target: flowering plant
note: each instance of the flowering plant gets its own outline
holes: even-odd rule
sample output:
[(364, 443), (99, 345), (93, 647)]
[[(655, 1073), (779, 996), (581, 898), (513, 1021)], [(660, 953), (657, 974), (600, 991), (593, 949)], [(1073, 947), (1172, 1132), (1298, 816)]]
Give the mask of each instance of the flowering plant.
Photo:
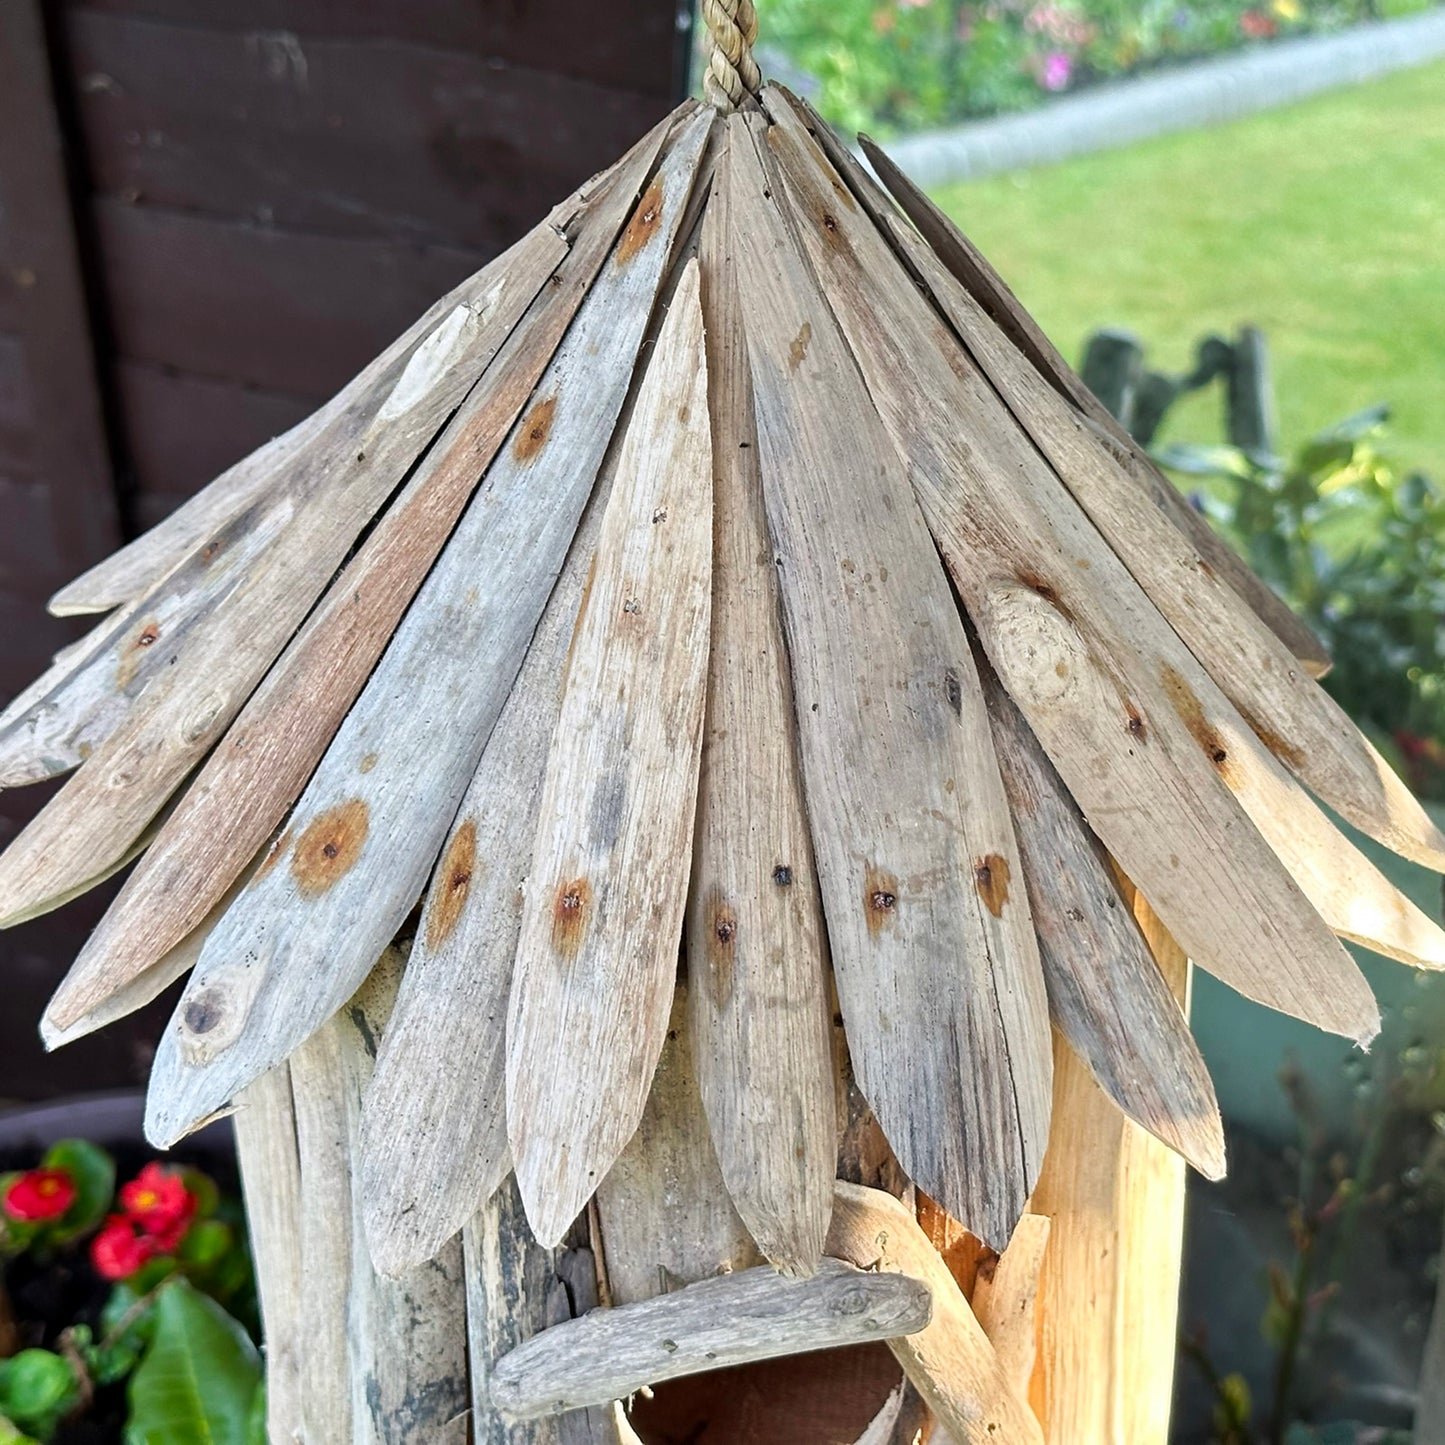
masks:
[[(116, 1405), (124, 1414), (126, 1439), (162, 1445), (204, 1439), (227, 1445), (248, 1445), (258, 1437), (260, 1362), (249, 1333), (229, 1311), (253, 1315), (252, 1277), (239, 1211), (201, 1171), (150, 1161), (116, 1189), (114, 1161), (86, 1141), (68, 1140), (53, 1146), (34, 1168), (0, 1175), (0, 1259), (6, 1260), (6, 1283), (23, 1278), (30, 1286), (11, 1303), (0, 1289), (0, 1445), (51, 1441), (67, 1422)], [(25, 1308), (37, 1282), (64, 1280), (82, 1291), (64, 1319), (27, 1320)]]

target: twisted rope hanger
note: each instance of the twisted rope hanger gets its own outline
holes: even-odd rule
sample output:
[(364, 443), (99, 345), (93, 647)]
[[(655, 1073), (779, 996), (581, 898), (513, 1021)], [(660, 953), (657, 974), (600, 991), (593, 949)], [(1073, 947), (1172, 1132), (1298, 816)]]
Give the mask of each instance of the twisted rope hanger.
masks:
[(751, 52), (759, 31), (754, 0), (703, 0), (702, 13), (712, 42), (704, 79), (704, 94), (707, 101), (719, 110), (725, 112), (740, 107), (748, 97), (756, 97), (761, 87), (761, 72)]

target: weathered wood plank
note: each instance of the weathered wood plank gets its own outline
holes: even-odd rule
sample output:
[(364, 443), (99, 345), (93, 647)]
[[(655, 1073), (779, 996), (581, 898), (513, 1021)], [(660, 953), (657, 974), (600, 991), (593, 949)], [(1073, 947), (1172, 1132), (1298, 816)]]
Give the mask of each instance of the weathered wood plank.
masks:
[(985, 659), (979, 661), (997, 751), (1015, 819), (1028, 893), (1039, 938), (1052, 1019), (1104, 1091), (1124, 1113), (1183, 1155), (1207, 1178), (1221, 1178), (1225, 1169), (1223, 1132), (1215, 1090), (1188, 1024), (1121, 897), (1108, 860), (1032, 732)]
[[(1039, 1346), (1029, 1397), (1049, 1441), (1061, 1445), (1081, 1439), (1163, 1445), (1167, 1438), (1175, 1350), (1184, 1178), (1183, 1161), (1118, 1113), (1065, 1042), (1059, 1039), (1055, 1075), (1055, 1129), (1032, 1209), (1051, 1218), (1037, 1298)], [(1147, 914), (1142, 918), (1169, 988), (1187, 1002), (1187, 960)]]
[[(669, 107), (665, 83), (645, 94), (571, 78), (554, 70), (500, 67), (486, 53), (442, 53), (413, 43), (410, 24), (394, 39), (310, 36), (263, 36), (250, 29), (175, 25), (82, 10), (74, 13), (66, 35), (70, 62), (83, 77), (103, 73), (110, 83), (79, 86), (75, 99), (84, 137), (91, 186), (105, 196), (141, 195), (146, 206), (249, 219), (285, 231), (436, 242), (495, 254), (586, 175), (604, 165)], [(572, 50), (575, 21), (559, 54)]]
[(405, 487), (252, 697), (181, 800), (172, 818), (82, 951), (50, 1010), (55, 1019), (88, 1006), (184, 936), (232, 879), (247, 856), (279, 826), (362, 688), (485, 471), (520, 413), (630, 212), (663, 138), (660, 127), (595, 196), (577, 196), (565, 209), (577, 230), (573, 247)]
[(630, 381), (634, 359), (712, 120), (701, 114), (684, 126), (540, 382), (532, 407), (523, 413), (291, 815), (291, 835), (273, 867), (243, 892), (207, 945), (153, 1067), (147, 1126), (153, 1138), (173, 1140), (303, 1040), (346, 998), (367, 965), (367, 954), (393, 933), (420, 893), (517, 671), (577, 526)]
[(830, 1051), (826, 938), (794, 744), (793, 703), (763, 498), (738, 276), (728, 245), (728, 187), (716, 186), (704, 223), (701, 258), (713, 443), (714, 524), (712, 621), (695, 853), (686, 933), (693, 1044), (701, 1093), (723, 1177), (738, 1211), (765, 1255), (786, 1273), (806, 1273), (821, 1254), (831, 1203), (837, 1144)]
[(640, 1303), (599, 1311), (547, 1330), (496, 1361), (491, 1376), (492, 1402), (504, 1413), (518, 1418), (600, 1404), (627, 1396), (645, 1386), (699, 1372), (842, 1345), (909, 1335), (928, 1326), (931, 1313), (928, 1285), (903, 1273), (872, 1273), (829, 1258), (810, 1277), (791, 1281), (767, 1265), (703, 1282)]
[[(92, 764), (64, 787), (0, 859), (0, 921), (60, 896), (129, 848), (187, 774), (220, 736), (295, 631), (365, 526), (385, 502), (496, 352), (550, 273), (562, 242), (546, 223), (497, 263), (497, 270), (475, 277), (473, 299), (458, 306), (402, 360), (384, 372), (366, 398), (328, 425), (305, 464), (292, 470), (283, 489), (231, 524), (237, 554), (250, 547), (250, 559), (229, 578), (234, 590), (199, 624), (185, 629), (164, 672), (154, 678), (91, 756)], [(208, 563), (206, 546), (172, 576), (178, 578), (207, 565), (224, 572), (224, 545)], [(153, 611), (147, 601), (137, 611), (138, 624)], [(271, 533), (269, 544), (255, 545), (261, 530)], [(163, 600), (173, 589), (169, 580), (158, 591)]]
[(705, 682), (711, 585), (711, 448), (697, 263), (689, 261), (653, 351), (627, 431), (568, 665), (562, 708), (548, 759), (511, 990), (507, 1056), (508, 1129), (518, 1183), (538, 1240), (553, 1245), (585, 1204), (638, 1125), (665, 1036), (690, 866)]
[(92, 1006), (62, 1025), (53, 1018), (49, 1004), (40, 1024), (40, 1032), (47, 1050), (53, 1050), (97, 1031), (143, 1008), (193, 969), (206, 942), (230, 905), (247, 884), (263, 860), (267, 849), (263, 847), (195, 927), (147, 967), (138, 970)]
[(913, 485), (985, 651), (1100, 840), (1146, 893), (1195, 960), (1250, 997), (1355, 1039), (1378, 1030), (1378, 1011), (1362, 975), (1230, 791), (1255, 776), (1267, 781), (1270, 797), (1287, 799), (1293, 781), (1277, 784), (1278, 766), (1177, 638), (1017, 426), (788, 107), (769, 90), (777, 125), (769, 133), (800, 215), (802, 235), (889, 431), (911, 464)]
[(53, 81), (54, 68), (41, 0), (4, 0), (0, 5), (0, 136), (0, 197), (10, 314), (5, 329), (19, 332), (23, 341), (27, 393), (35, 421), (30, 439), (36, 473), (57, 496), (54, 519), (65, 564), (84, 564), (103, 555), (121, 541), (121, 519), (97, 373), (96, 354), (65, 153), (65, 139)]
[(493, 1404), (490, 1389), (493, 1362), (544, 1330), (585, 1314), (597, 1305), (595, 1261), (588, 1249), (544, 1249), (533, 1241), (514, 1179), (509, 1178), (473, 1217), (463, 1232), (472, 1395), (472, 1445), (617, 1445), (619, 1433), (606, 1406), (524, 1421), (504, 1419)]
[(393, 1273), (428, 1258), (492, 1196), (512, 1169), (505, 1119), (505, 1018), (546, 760), (559, 713), (568, 657), (621, 447), (615, 433), (597, 482), (515, 682), (461, 802), (429, 887), (422, 921), (364, 1107), (360, 1167), (371, 1255), (382, 1272)]
[(225, 31), (244, 26), (254, 39), (257, 61), (286, 60), (293, 42), (301, 51), (316, 39), (394, 42), (484, 56), (510, 65), (578, 76), (606, 85), (644, 91), (663, 98), (670, 96), (676, 25), (673, 13), (646, 0), (625, 0), (602, 14), (576, 7), (575, 0), (530, 0), (523, 6), (460, 0), (371, 0), (363, 7), (336, 0), (250, 0), (243, 13), (225, 0), (67, 0), (70, 14), (94, 11)]
[(305, 1332), (303, 1407), (307, 1440), (348, 1440), (364, 1445), (464, 1445), (468, 1403), (462, 1259), (459, 1240), (432, 1261), (394, 1281), (377, 1276), (367, 1257), (353, 1170), (362, 1092), (371, 1073), (376, 1039), (382, 1037), (403, 964), (400, 952), (390, 948), (352, 1001), (299, 1048), (291, 1062), (302, 1183), (302, 1290)]
[(984, 1239), (1007, 1239), (1036, 1177), (1048, 1129), (1049, 1035), (1043, 979), (1011, 821), (967, 637), (902, 464), (877, 418), (854, 363), (781, 212), (781, 183), (767, 172), (741, 119), (730, 121), (731, 246), (747, 283), (747, 332), (764, 490), (783, 603), (806, 793), (841, 1005), (859, 1083), (908, 1175)]
[(238, 1097), (233, 1122), (261, 1313), (266, 1374), (266, 1435), (273, 1445), (295, 1445), (303, 1438), (304, 1394), (314, 1383), (305, 1377), (306, 1323), (302, 1308), (302, 1188), (290, 1065), (285, 1063), (261, 1076)]
[[(1273, 754), (1321, 799), (1382, 844), (1425, 866), (1445, 871), (1445, 836), (1341, 708), (1301, 667), (1288, 649), (1161, 511), (1140, 504), (1137, 466), (1108, 448), (1027, 362), (974, 298), (907, 227), (879, 207), (872, 208), (882, 230), (949, 320), (975, 362), (1156, 607)], [(866, 186), (861, 168), (852, 167), (849, 177)]]
[(827, 1253), (867, 1271), (898, 1272), (926, 1283), (932, 1299), (932, 1320), (923, 1330), (888, 1342), (903, 1369), (957, 1445), (1043, 1445), (1038, 1422), (1014, 1390), (1006, 1368), (985, 1335), (958, 1286), (907, 1208), (888, 1193), (840, 1181), (835, 1187), (835, 1200), (827, 1246)]
[(1315, 636), (1186, 501), (1081, 382), (993, 268), (956, 225), (866, 136), (861, 143), (871, 165), (941, 260), (1052, 386), (1070, 401), (1120, 453), (1136, 460), (1134, 475), (1149, 500), (1171, 520), (1205, 559), (1239, 594), (1313, 676), (1321, 676), (1330, 666), (1329, 654)]
[(689, 1027), (688, 986), (679, 982), (658, 1064), (638, 1128), (597, 1189), (596, 1205), (611, 1301), (618, 1306), (633, 1303), (717, 1275), (749, 1268), (763, 1259), (729, 1198), (714, 1151), (700, 1094)]
[(978, 1270), (970, 1303), (976, 1318), (994, 1348), (1003, 1369), (1019, 1398), (1026, 1398), (1037, 1349), (1036, 1309), (1040, 1272), (1050, 1229), (1050, 1220), (1041, 1214), (1025, 1213), (1003, 1253)]

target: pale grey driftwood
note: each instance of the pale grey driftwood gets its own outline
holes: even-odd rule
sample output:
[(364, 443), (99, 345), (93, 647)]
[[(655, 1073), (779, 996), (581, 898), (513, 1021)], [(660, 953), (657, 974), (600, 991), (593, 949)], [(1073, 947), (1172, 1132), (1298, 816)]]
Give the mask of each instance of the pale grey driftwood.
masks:
[(520, 419), (291, 815), (289, 849), (241, 895), (210, 940), (157, 1054), (148, 1101), (148, 1130), (156, 1140), (177, 1138), (260, 1071), (288, 1053), (344, 1001), (417, 899), (509, 690), (575, 531), (630, 381), (631, 367), (711, 119), (700, 115), (679, 136), (538, 386), (537, 398)]
[(678, 984), (666, 1038), (638, 1129), (598, 1187), (596, 1205), (611, 1303), (621, 1306), (673, 1291), (688, 1284), (762, 1263), (759, 1251), (730, 1200), (716, 1158), (698, 1087), (689, 1028), (688, 985)]
[(604, 1310), (544, 1332), (496, 1361), (491, 1376), (491, 1400), (503, 1413), (520, 1418), (602, 1404), (661, 1381), (713, 1369), (877, 1339), (891, 1339), (924, 1329), (932, 1316), (928, 1286), (902, 1274), (866, 1272), (835, 1260), (822, 1260), (813, 1276), (791, 1281), (767, 1265), (705, 1282), (633, 1305)]
[(302, 1193), (295, 1112), (289, 1064), (284, 1063), (262, 1075), (237, 1098), (233, 1124), (261, 1314), (266, 1377), (267, 1436), (272, 1445), (303, 1445), (304, 1394), (312, 1385), (304, 1376), (307, 1330), (302, 1301)]
[(225, 889), (248, 855), (271, 836), (300, 792), (372, 670), (485, 470), (521, 411), (626, 219), (656, 156), (660, 138), (639, 146), (598, 192), (578, 196), (566, 226), (571, 249), (406, 485), (258, 688), (178, 803), (174, 814), (91, 936), (50, 1005), (57, 1020), (90, 1007), (181, 939)]
[(708, 206), (700, 255), (708, 356), (709, 407), (713, 426), (714, 531), (712, 620), (696, 834), (686, 935), (693, 1048), (702, 1097), (723, 1178), (741, 1217), (764, 1254), (786, 1273), (806, 1273), (821, 1254), (831, 1203), (837, 1140), (830, 1054), (826, 937), (794, 743), (793, 704), (761, 481), (739, 278), (728, 245), (729, 186), (719, 184)]
[(455, 1241), (434, 1259), (396, 1280), (383, 1279), (370, 1267), (352, 1168), (357, 1142), (361, 1096), (372, 1069), (376, 1039), (383, 1034), (403, 963), (399, 951), (390, 949), (352, 1001), (303, 1044), (291, 1061), (302, 1185), (303, 1404), (307, 1441), (350, 1441), (357, 1445), (466, 1445), (469, 1396), (466, 1353), (465, 1298), (460, 1241)]
[(806, 793), (841, 1005), (859, 1082), (909, 1177), (984, 1239), (1007, 1239), (1037, 1176), (1048, 1131), (1051, 1043), (1042, 973), (1010, 817), (968, 640), (901, 462), (878, 421), (846, 343), (797, 248), (778, 181), (762, 164), (745, 120), (730, 118), (731, 243), (748, 284), (743, 322), (748, 342), (764, 490), (783, 603)]
[(538, 1240), (554, 1245), (586, 1203), (638, 1125), (664, 1039), (680, 938), (694, 821), (711, 594), (711, 450), (697, 261), (687, 262), (641, 384), (599, 536), (595, 569), (579, 615), (559, 718), (547, 762), (514, 969), (507, 1027), (507, 1121), (516, 1177)]
[[(803, 223), (800, 230), (886, 425), (911, 465), (915, 491), (988, 656), (1097, 834), (1152, 902), (1192, 957), (1248, 996), (1356, 1039), (1378, 1030), (1378, 1012), (1363, 977), (1233, 795), (1227, 781), (1279, 769), (1102, 541), (899, 264), (887, 243), (849, 194), (785, 102), (777, 101), (771, 138)], [(1149, 739), (1142, 748), (1129, 724), (1137, 716)]]
[[(388, 498), (502, 344), (518, 317), (547, 279), (565, 244), (544, 224), (472, 281), (473, 301), (458, 305), (424, 340), (380, 377), (370, 411), (343, 414), (325, 430), (307, 464), (288, 475), (286, 487), (234, 522), (238, 549), (251, 548), (251, 563), (237, 571), (234, 589), (200, 627), (190, 627), (164, 671), (136, 698), (123, 720), (0, 858), (0, 921), (65, 894), (127, 852), (194, 766), (219, 738), (327, 585), (362, 530)], [(257, 549), (256, 532), (274, 531), (268, 546)], [(227, 549), (220, 549), (213, 565), (223, 566)], [(138, 626), (150, 610), (143, 605), (136, 616)]]
[(596, 1307), (596, 1262), (588, 1249), (544, 1249), (533, 1240), (515, 1182), (510, 1176), (470, 1221), (463, 1232), (471, 1377), (473, 1445), (616, 1445), (619, 1434), (610, 1410), (604, 1406), (522, 1421), (507, 1419), (495, 1408), (490, 1391), (493, 1362), (541, 1332)]

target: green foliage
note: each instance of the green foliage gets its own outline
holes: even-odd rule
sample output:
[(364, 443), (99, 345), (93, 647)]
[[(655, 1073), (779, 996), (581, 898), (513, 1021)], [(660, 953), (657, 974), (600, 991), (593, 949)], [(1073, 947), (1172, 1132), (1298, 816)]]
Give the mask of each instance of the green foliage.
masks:
[[(0, 1360), (0, 1413), (12, 1430), (23, 1430), (42, 1441), (48, 1440), (63, 1416), (71, 1410), (80, 1397), (80, 1383), (71, 1364), (60, 1355), (45, 1349), (24, 1349), (8, 1359)], [(0, 1442), (6, 1437), (0, 1432)]]
[(259, 1356), (247, 1333), (216, 1302), (179, 1278), (159, 1289), (154, 1302), (154, 1333), (129, 1386), (130, 1413), (125, 1445), (247, 1445), (254, 1438), (252, 1420), (261, 1373)]
[[(1214, 53), (1278, 36), (1333, 29), (1376, 14), (1376, 0), (758, 0), (761, 39), (819, 82), (819, 110), (844, 129), (906, 129), (1026, 107), (1041, 96), (1176, 59)], [(1391, 0), (1396, 5), (1421, 5), (1426, 0)]]
[(1388, 410), (1377, 406), (1349, 418), (1306, 442), (1290, 460), (1248, 455), (1232, 447), (1164, 446), (1155, 454), (1164, 466), (1207, 483), (1198, 500), (1248, 560), (1316, 629), (1335, 660), (1325, 685), (1420, 792), (1445, 799), (1445, 489), (1419, 473), (1398, 477), (1381, 447)]

